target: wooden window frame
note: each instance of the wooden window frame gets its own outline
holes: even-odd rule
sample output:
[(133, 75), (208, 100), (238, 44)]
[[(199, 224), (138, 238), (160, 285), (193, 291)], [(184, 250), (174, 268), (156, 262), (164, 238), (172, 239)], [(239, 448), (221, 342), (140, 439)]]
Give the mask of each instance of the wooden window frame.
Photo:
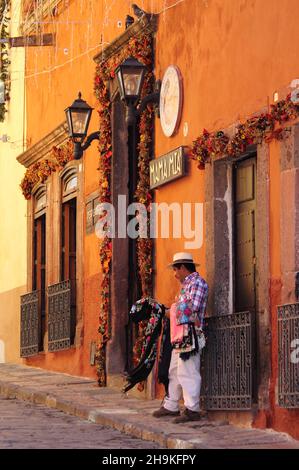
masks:
[[(56, 226), (55, 249), (53, 264), (54, 269), (53, 272), (52, 285), (61, 281), (61, 241), (62, 204), (76, 196), (77, 218), (76, 224), (77, 226), (77, 238), (76, 277), (77, 281), (76, 290), (76, 329), (74, 343), (71, 347), (81, 347), (83, 339), (83, 298), (84, 286), (83, 282), (84, 272), (84, 259), (83, 250), (84, 228), (83, 222), (84, 212), (84, 196), (83, 192), (84, 182), (84, 174), (83, 172), (84, 162), (80, 161), (72, 160), (58, 173), (55, 174), (55, 186), (53, 189), (53, 198), (56, 203), (54, 207), (55, 221)], [(63, 194), (63, 182), (73, 175), (76, 175), (78, 179), (77, 182), (77, 190), (68, 194)]]
[[(34, 225), (35, 215), (40, 216), (45, 209), (47, 217), (46, 230), (46, 287), (54, 285), (60, 282), (61, 250), (61, 232), (60, 228), (61, 220), (61, 213), (63, 194), (62, 179), (70, 175), (72, 171), (77, 173), (78, 180), (77, 195), (77, 255), (76, 276), (77, 280), (76, 303), (76, 331), (74, 343), (70, 348), (81, 348), (83, 341), (83, 335), (84, 285), (83, 281), (84, 275), (84, 257), (83, 253), (84, 241), (84, 194), (83, 190), (84, 184), (84, 175), (83, 170), (84, 162), (72, 160), (59, 172), (54, 172), (48, 179), (44, 185), (37, 185), (33, 190), (32, 197), (28, 202), (27, 215), (27, 237), (28, 241), (27, 264), (27, 292), (32, 292), (33, 288), (33, 245)], [(34, 196), (38, 194), (42, 186), (44, 186), (47, 196), (46, 208), (35, 214), (34, 210), (35, 206), (34, 200)], [(44, 351), (38, 354), (47, 354), (48, 350), (48, 336), (46, 331), (44, 343)], [(47, 318), (48, 320), (48, 301), (46, 304), (46, 324), (48, 329)], [(66, 197), (72, 197), (72, 193)]]
[[(34, 193), (33, 198), (33, 209), (34, 219), (36, 219), (40, 217), (45, 214), (46, 214), (47, 208), (47, 187), (44, 185), (40, 186), (39, 186)], [(36, 201), (42, 197), (44, 194), (46, 198), (46, 202), (45, 204), (40, 210), (36, 211), (35, 210)]]
[[(62, 190), (62, 201), (63, 203), (68, 201), (73, 198), (77, 197), (78, 189), (78, 177), (77, 170), (74, 168), (70, 168), (62, 177), (62, 183), (61, 183), (63, 187)], [(70, 180), (75, 177), (76, 177), (77, 181), (77, 187), (68, 191), (64, 189), (64, 188)]]
[[(60, 234), (61, 232), (60, 239), (60, 281), (67, 280), (62, 278), (62, 268), (61, 270), (62, 262), (62, 232), (63, 228), (62, 224), (63, 216), (63, 205), (71, 200), (76, 199), (76, 218), (77, 220), (78, 207), (78, 173), (77, 168), (71, 167), (66, 169), (66, 171), (62, 173), (60, 177), (61, 195), (61, 206), (60, 213), (61, 227)], [(68, 181), (74, 177), (77, 177), (77, 187), (69, 191), (65, 191), (65, 187)], [(69, 207), (66, 212), (67, 222), (69, 225), (70, 217), (70, 212)], [(67, 240), (67, 244), (69, 247), (69, 232), (64, 234)], [(76, 241), (78, 237), (77, 226), (76, 228)]]
[[(32, 205), (32, 209), (31, 242), (31, 290), (38, 290), (39, 330), (39, 343), (38, 348), (39, 352), (44, 352), (45, 348), (45, 337), (47, 330), (47, 301), (46, 297), (47, 279), (47, 185), (40, 185), (33, 191)], [(40, 209), (36, 211), (36, 201), (45, 195), (45, 203)], [(42, 271), (44, 271), (44, 276), (42, 275)], [(43, 309), (44, 315), (41, 314)], [(45, 298), (41, 298), (43, 294)]]

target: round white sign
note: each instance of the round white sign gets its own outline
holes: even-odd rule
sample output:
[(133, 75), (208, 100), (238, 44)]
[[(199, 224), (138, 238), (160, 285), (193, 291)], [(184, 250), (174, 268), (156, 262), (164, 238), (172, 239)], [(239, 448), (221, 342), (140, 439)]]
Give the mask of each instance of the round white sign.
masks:
[(180, 123), (182, 111), (183, 96), (182, 77), (180, 71), (177, 66), (171, 65), (167, 68), (162, 81), (160, 99), (160, 116), (161, 124), (164, 134), (168, 137), (173, 136), (178, 129)]

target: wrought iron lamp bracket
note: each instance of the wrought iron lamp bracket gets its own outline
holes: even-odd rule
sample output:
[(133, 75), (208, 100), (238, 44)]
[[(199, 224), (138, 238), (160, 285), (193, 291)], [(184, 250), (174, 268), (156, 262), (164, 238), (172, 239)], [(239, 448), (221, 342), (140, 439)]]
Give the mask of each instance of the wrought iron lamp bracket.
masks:
[(153, 103), (155, 106), (155, 110), (157, 114), (157, 115), (160, 119), (159, 105), (160, 97), (160, 93), (161, 83), (159, 80), (160, 86), (159, 84), (159, 89), (153, 93), (150, 94), (143, 98), (143, 99), (138, 107), (136, 111), (136, 115), (139, 117), (145, 109), (146, 107), (149, 103)]
[(127, 106), (126, 121), (128, 125), (135, 125), (136, 121), (141, 115), (146, 108), (147, 104), (153, 103), (155, 106), (155, 112), (158, 118), (160, 118), (159, 104), (160, 98), (161, 84), (161, 80), (157, 80), (155, 83), (155, 91), (152, 93), (144, 97), (139, 104), (137, 108), (132, 104), (128, 104)]
[(74, 142), (74, 158), (77, 160), (81, 159), (83, 155), (83, 152), (89, 148), (91, 144), (94, 140), (100, 140), (100, 133), (101, 132), (97, 131), (88, 136), (84, 144), (83, 144), (80, 142)]

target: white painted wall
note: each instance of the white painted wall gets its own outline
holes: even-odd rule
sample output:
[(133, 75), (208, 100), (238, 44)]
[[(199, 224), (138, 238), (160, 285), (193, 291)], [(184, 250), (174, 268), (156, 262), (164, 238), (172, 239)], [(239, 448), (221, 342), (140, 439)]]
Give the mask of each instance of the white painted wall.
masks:
[[(8, 50), (10, 62), (11, 82), (10, 100), (7, 105), (8, 110), (4, 122), (0, 124), (0, 137), (6, 134), (9, 138), (7, 142), (0, 141), (0, 212), (1, 216), (0, 231), (0, 353), (0, 361), (15, 362), (20, 362), (19, 350), (20, 332), (20, 296), (26, 292), (27, 270), (27, 204), (20, 190), (19, 186), (26, 169), (17, 161), (17, 157), (25, 150), (23, 135), (25, 120), (24, 87), (25, 49), (21, 47), (15, 47)], [(11, 7), (9, 33), (11, 37), (21, 36), (19, 28), (22, 1), (18, 0), (12, 0)]]

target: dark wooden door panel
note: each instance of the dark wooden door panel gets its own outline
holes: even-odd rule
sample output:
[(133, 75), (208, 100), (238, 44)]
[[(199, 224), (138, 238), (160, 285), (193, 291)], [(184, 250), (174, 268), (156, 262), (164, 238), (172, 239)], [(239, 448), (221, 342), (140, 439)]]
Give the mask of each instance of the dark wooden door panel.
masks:
[(235, 309), (239, 311), (247, 309), (254, 310), (256, 305), (255, 272), (256, 264), (255, 235), (256, 225), (255, 221), (256, 213), (256, 167), (254, 158), (245, 161), (236, 165), (235, 174), (235, 202), (234, 206), (235, 210)]
[(33, 253), (34, 258), (33, 261), (33, 289), (38, 291), (38, 298), (39, 320), (38, 324), (39, 326), (39, 351), (44, 351), (44, 338), (47, 326), (46, 325), (46, 215), (44, 214), (35, 219), (34, 226)]

